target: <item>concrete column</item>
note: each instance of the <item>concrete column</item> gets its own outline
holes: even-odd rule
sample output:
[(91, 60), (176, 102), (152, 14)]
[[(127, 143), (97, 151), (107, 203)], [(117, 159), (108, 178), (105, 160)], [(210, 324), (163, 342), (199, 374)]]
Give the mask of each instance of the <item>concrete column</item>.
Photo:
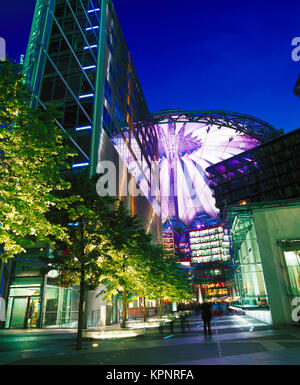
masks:
[[(265, 282), (270, 305), (273, 322), (273, 326), (281, 326), (291, 324), (291, 312), (281, 263), (275, 235), (272, 228), (268, 222), (265, 211), (254, 211), (253, 214), (258, 244), (260, 252), (261, 260)], [(273, 226), (284, 226), (284, 223), (273, 223)]]

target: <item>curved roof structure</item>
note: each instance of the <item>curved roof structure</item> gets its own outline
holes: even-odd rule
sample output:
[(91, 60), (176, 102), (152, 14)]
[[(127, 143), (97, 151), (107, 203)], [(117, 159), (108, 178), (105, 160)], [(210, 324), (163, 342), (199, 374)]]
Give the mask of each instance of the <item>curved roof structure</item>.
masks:
[(167, 110), (156, 113), (153, 117), (159, 140), (159, 163), (162, 218), (163, 222), (171, 218), (177, 218), (187, 226), (191, 226), (196, 217), (199, 221), (199, 214), (202, 221), (213, 220), (218, 221), (219, 211), (216, 207), (212, 192), (208, 184), (206, 168), (223, 160), (254, 147), (279, 135), (278, 131), (268, 123), (250, 116), (233, 112), (206, 110), (195, 111)]
[[(243, 114), (225, 111), (211, 110), (188, 111), (178, 110), (166, 110), (153, 114), (153, 124), (158, 137), (158, 171), (160, 186), (159, 191), (161, 219), (163, 223), (167, 221), (174, 223), (174, 218), (186, 226), (193, 226), (195, 220), (203, 222), (211, 220), (218, 222), (219, 212), (215, 205), (215, 201), (207, 179), (206, 168), (258, 145), (279, 136), (279, 132), (269, 124), (259, 119)], [(133, 156), (128, 151), (124, 152), (123, 140), (120, 135), (112, 139), (114, 144), (143, 192), (151, 202), (151, 196), (145, 175), (149, 175), (149, 167), (146, 163), (143, 170), (137, 168)], [(131, 140), (131, 147), (135, 153), (139, 155), (138, 144)]]

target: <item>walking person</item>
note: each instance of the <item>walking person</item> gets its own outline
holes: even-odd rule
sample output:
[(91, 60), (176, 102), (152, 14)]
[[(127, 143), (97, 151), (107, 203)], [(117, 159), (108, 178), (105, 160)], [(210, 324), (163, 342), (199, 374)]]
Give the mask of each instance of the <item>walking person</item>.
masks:
[(181, 314), (180, 319), (181, 328), (181, 332), (185, 333), (186, 329), (186, 323), (185, 314)]
[(170, 333), (174, 333), (174, 317), (172, 316), (170, 321), (169, 324)]
[(206, 301), (208, 300), (204, 300), (204, 303), (202, 304), (201, 311), (202, 317), (204, 324), (204, 335), (207, 335), (207, 331), (209, 336), (212, 334), (211, 329), (211, 323), (212, 315), (211, 304)]

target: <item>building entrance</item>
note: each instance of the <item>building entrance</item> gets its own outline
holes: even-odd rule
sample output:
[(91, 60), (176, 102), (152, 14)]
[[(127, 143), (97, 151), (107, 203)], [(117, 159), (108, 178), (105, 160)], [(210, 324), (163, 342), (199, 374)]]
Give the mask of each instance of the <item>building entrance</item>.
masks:
[(280, 242), (282, 252), (283, 262), (283, 268), (286, 287), (290, 306), (292, 311), (293, 306), (292, 305), (293, 299), (300, 296), (300, 241), (284, 241)]
[(9, 328), (25, 328), (23, 329), (30, 328), (35, 328), (39, 326), (38, 324), (40, 308), (40, 297), (14, 297), (10, 299), (9, 309), (11, 307), (11, 312), (10, 323)]

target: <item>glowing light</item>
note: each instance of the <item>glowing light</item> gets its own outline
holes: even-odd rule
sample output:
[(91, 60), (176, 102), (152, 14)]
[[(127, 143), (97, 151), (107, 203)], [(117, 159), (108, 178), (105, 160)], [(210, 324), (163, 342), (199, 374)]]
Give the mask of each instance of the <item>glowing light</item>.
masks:
[(87, 94), (83, 95), (81, 95), (80, 94), (79, 99), (82, 99), (92, 97), (95, 95), (93, 94)]
[(85, 126), (83, 127), (78, 127), (74, 130), (79, 131), (88, 130), (92, 129), (92, 126)]
[(94, 9), (88, 10), (88, 13), (92, 13), (95, 12), (100, 11), (100, 8), (98, 8)]
[(72, 167), (73, 168), (85, 167), (89, 166), (89, 163), (79, 163), (77, 164), (73, 164)]
[[(220, 128), (219, 126), (210, 124), (208, 129), (208, 125), (203, 123), (187, 122), (168, 122), (157, 124), (157, 131), (159, 139), (160, 173), (162, 210), (163, 222), (170, 217), (178, 217), (185, 225), (190, 225), (198, 213), (206, 213), (210, 218), (217, 219), (219, 215), (219, 211), (216, 207), (212, 192), (209, 186), (206, 172), (206, 168), (210, 165), (214, 164), (241, 152), (240, 144), (242, 142), (246, 144), (246, 148), (251, 148), (258, 144), (257, 140), (245, 135), (225, 126)], [(228, 138), (233, 138), (230, 142)]]
[(99, 26), (95, 26), (91, 27), (87, 27), (86, 30), (87, 31), (89, 31), (95, 29), (99, 29)]
[(83, 70), (95, 69), (96, 67), (96, 65), (89, 65), (91, 66), (87, 66), (83, 67)]
[(89, 338), (102, 340), (105, 339), (114, 339), (114, 338), (118, 339), (122, 338), (135, 337), (139, 335), (143, 334), (142, 330), (113, 330), (111, 331), (103, 331), (99, 332), (93, 331), (94, 332), (87, 331), (83, 333), (84, 337)]
[(85, 50), (96, 48), (99, 46), (97, 45), (92, 45), (90, 46), (85, 46), (84, 49)]
[(127, 325), (130, 328), (138, 329), (149, 328), (155, 328), (160, 326), (158, 322), (151, 322), (147, 323), (143, 322), (139, 322), (139, 323)]
[[(177, 218), (189, 227), (199, 214), (206, 218), (217, 221), (219, 217), (219, 211), (216, 207), (212, 191), (209, 185), (206, 169), (210, 166), (260, 144), (259, 140), (236, 130), (232, 128), (224, 121), (224, 126), (190, 121), (188, 116), (179, 122), (166, 119), (159, 122), (155, 127), (158, 138), (158, 150), (159, 160), (158, 164), (160, 184), (160, 201), (161, 205), (159, 209), (154, 207), (155, 200), (149, 189), (148, 182), (144, 175), (148, 175), (150, 170), (146, 163), (142, 171), (126, 145), (128, 133), (124, 133), (125, 139), (120, 135), (115, 136), (112, 141), (122, 159), (127, 166), (129, 171), (134, 177), (140, 189), (152, 205), (157, 213), (161, 215), (163, 223), (170, 218)], [(132, 151), (138, 160), (141, 156), (139, 146), (132, 135), (130, 143)]]

